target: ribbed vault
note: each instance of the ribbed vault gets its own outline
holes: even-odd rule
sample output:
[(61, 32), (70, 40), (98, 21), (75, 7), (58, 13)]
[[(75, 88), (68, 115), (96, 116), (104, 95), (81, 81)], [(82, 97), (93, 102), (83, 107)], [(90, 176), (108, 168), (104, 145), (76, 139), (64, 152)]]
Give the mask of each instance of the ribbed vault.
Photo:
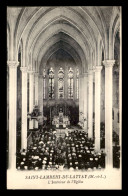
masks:
[[(115, 35), (119, 28), (119, 17), (120, 11), (118, 7), (110, 6), (97, 6), (99, 7), (91, 6), (81, 6), (58, 7), (55, 6), (51, 7), (8, 7), (8, 12), (7, 25), (9, 41), (9, 52), (9, 60), (17, 60), (17, 55), (21, 40), (23, 40), (23, 51), (25, 51), (25, 54), (23, 54), (24, 60), (23, 66), (28, 66), (36, 61), (38, 69), (40, 65), (38, 63), (43, 56), (41, 58), (41, 54), (42, 46), (44, 45), (57, 34), (62, 32), (70, 37), (70, 38), (75, 40), (76, 44), (80, 46), (79, 49), (83, 52), (82, 57), (78, 54), (81, 58), (83, 69), (85, 71), (89, 68), (98, 65), (100, 61), (99, 59), (101, 55), (103, 48), (105, 56), (105, 59), (113, 59), (114, 57), (113, 51), (115, 39)], [(73, 45), (69, 41), (69, 45), (75, 49)], [(58, 36), (58, 39), (62, 40), (62, 38), (60, 39)], [(35, 66), (35, 62), (34, 64), (31, 66)], [(102, 42), (102, 44), (98, 43)]]
[(74, 60), (77, 66), (79, 66), (81, 69), (79, 70), (82, 70), (82, 66), (81, 60), (77, 53), (71, 46), (66, 43), (62, 41), (58, 41), (60, 42), (56, 42), (53, 46), (52, 44), (52, 47), (48, 50), (47, 51), (43, 56), (41, 60), (39, 72), (42, 73), (42, 69), (46, 66), (47, 62), (50, 57), (51, 56), (56, 52), (61, 49), (62, 49), (71, 55)]
[[(56, 49), (60, 48), (64, 48), (65, 46), (65, 48), (68, 52), (69, 54), (70, 52), (71, 56), (74, 56), (76, 63), (80, 65), (80, 66), (85, 65), (86, 65), (86, 66), (80, 68), (82, 69), (80, 70), (84, 71), (88, 71), (86, 70), (88, 69), (84, 70), (84, 67), (87, 68), (87, 61), (86, 63), (86, 59), (84, 53), (81, 48), (74, 39), (73, 39), (65, 34), (61, 32), (62, 33), (59, 33), (50, 38), (47, 42), (46, 41), (44, 45), (43, 43), (41, 49), (40, 47), (40, 51), (41, 52), (37, 53), (37, 61), (40, 66), (40, 62), (42, 58), (43, 60), (43, 57), (46, 53), (50, 55), (53, 47), (55, 51)], [(43, 64), (45, 64), (46, 60), (44, 57), (43, 63), (44, 62)]]
[[(49, 39), (54, 35), (60, 33), (58, 32), (63, 32), (68, 35), (75, 40), (76, 40), (77, 44), (78, 42), (79, 44), (87, 57), (91, 56), (91, 51), (92, 51), (89, 44), (85, 42), (85, 40), (81, 33), (76, 29), (68, 23), (69, 24), (63, 23), (63, 25), (60, 21), (60, 23), (50, 25), (45, 31), (40, 34), (40, 36), (38, 36), (38, 39), (34, 39), (34, 43), (33, 43), (31, 48), (28, 51), (27, 48), (26, 47), (26, 51), (32, 52), (31, 53), (33, 54), (35, 51), (35, 49), (37, 54), (39, 49), (40, 51), (40, 45), (41, 45)], [(89, 57), (88, 62), (90, 59)], [(29, 46), (28, 47), (29, 49)]]

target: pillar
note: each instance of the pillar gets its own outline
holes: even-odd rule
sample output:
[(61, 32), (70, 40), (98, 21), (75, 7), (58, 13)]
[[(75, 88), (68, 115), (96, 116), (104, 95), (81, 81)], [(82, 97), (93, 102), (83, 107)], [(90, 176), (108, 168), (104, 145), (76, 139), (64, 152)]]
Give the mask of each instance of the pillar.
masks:
[(88, 137), (91, 138), (93, 137), (93, 72), (94, 71), (90, 70), (88, 72)]
[(68, 99), (68, 67), (65, 66), (64, 77), (64, 98), (65, 100)]
[[(34, 72), (33, 71), (29, 71), (29, 113), (32, 113), (33, 112), (34, 100), (33, 101), (34, 95)], [(34, 125), (34, 123), (33, 119), (30, 119), (29, 122), (29, 129), (33, 129)]]
[(82, 117), (81, 115), (82, 128), (84, 128), (84, 92), (85, 94), (84, 89), (84, 76), (82, 73), (81, 80), (81, 107)]
[(112, 137), (113, 132), (112, 129), (112, 98), (112, 89), (113, 81), (112, 83), (113, 77), (113, 66), (115, 61), (113, 60), (105, 60), (103, 62), (105, 66), (105, 144), (106, 160), (106, 168), (112, 168), (113, 166), (113, 147), (112, 142), (113, 144)]
[(84, 115), (84, 75), (82, 73), (81, 84), (81, 89), (82, 89), (81, 93), (82, 105), (81, 110), (82, 108), (82, 112)]
[(55, 70), (54, 75), (54, 95), (56, 101), (58, 98), (58, 67), (55, 67), (54, 70)]
[(77, 79), (76, 74), (76, 68), (75, 66), (73, 77), (73, 99), (76, 100), (77, 99), (76, 92), (76, 81), (77, 83), (76, 77)]
[[(45, 80), (45, 98), (46, 100), (49, 99), (49, 76), (50, 75), (46, 74)], [(48, 69), (46, 69), (46, 73), (48, 72)], [(57, 100), (58, 98), (58, 91), (57, 93)], [(57, 90), (58, 88), (58, 82), (57, 84)], [(40, 75), (40, 77), (44, 77), (42, 76)]]
[(82, 78), (81, 80), (82, 76), (80, 74), (79, 77), (79, 122), (81, 122), (81, 118), (82, 106), (82, 92), (81, 94), (82, 90), (82, 84), (81, 86), (82, 82)]
[(16, 124), (17, 116), (16, 112), (17, 108), (17, 67), (19, 64), (19, 62), (13, 61), (8, 61), (7, 63), (9, 67), (9, 169), (16, 169)]
[(38, 75), (40, 74), (36, 73), (35, 74), (35, 105), (38, 106)]
[(83, 94), (84, 102), (84, 130), (87, 131), (87, 81), (88, 83), (87, 79), (88, 79), (87, 73), (84, 73), (84, 81), (83, 82), (84, 86), (83, 84), (84, 90), (83, 88), (84, 96)]
[[(35, 105), (38, 106), (38, 75), (40, 74), (36, 73), (35, 74)], [(33, 120), (35, 121), (34, 124), (34, 128), (38, 128), (38, 123), (37, 119)]]
[(95, 150), (98, 152), (100, 149), (100, 117), (101, 107), (100, 109), (101, 101), (101, 74), (102, 66), (96, 66), (95, 69)]
[(43, 75), (39, 75), (39, 83), (38, 87), (39, 97), (39, 109), (42, 115), (43, 115)]
[(21, 67), (20, 70), (21, 68), (22, 76), (22, 104), (21, 119), (21, 149), (27, 149), (27, 67)]

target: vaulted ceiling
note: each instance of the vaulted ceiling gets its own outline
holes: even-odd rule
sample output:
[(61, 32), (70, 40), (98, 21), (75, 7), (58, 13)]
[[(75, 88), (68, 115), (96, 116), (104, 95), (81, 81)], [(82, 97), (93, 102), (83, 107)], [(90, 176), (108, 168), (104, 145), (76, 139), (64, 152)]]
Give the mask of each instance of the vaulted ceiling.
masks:
[(80, 7), (70, 6), (68, 7), (8, 7), (7, 12), (7, 25), (8, 47), (8, 51), (11, 51), (9, 55), (9, 60), (14, 60), (16, 59), (15, 55), (21, 46), (22, 55), (23, 57), (22, 66), (26, 66), (33, 69), (40, 70), (40, 66), (44, 66), (51, 55), (58, 50), (62, 49), (69, 53), (73, 58), (77, 64), (81, 67), (82, 72), (85, 72), (89, 69), (96, 65), (100, 64), (103, 49), (106, 58), (113, 57), (110, 51), (110, 43), (112, 40), (112, 45), (114, 45), (114, 39), (119, 28), (120, 16), (120, 7), (106, 6), (97, 6), (99, 7), (91, 6), (84, 6)]

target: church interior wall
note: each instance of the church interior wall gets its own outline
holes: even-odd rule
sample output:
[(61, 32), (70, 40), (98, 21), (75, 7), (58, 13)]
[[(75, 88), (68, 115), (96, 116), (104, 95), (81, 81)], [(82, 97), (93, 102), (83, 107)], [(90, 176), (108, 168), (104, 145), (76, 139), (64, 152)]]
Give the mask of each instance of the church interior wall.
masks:
[[(16, 163), (15, 156), (17, 150), (27, 150), (27, 142), (32, 130), (36, 131), (47, 132), (47, 128), (51, 131), (51, 127), (61, 128), (63, 123), (63, 128), (82, 128), (85, 135), (94, 142), (94, 149), (99, 153), (101, 149), (105, 149), (106, 157), (105, 166), (112, 166), (113, 162), (112, 159), (114, 135), (113, 131), (116, 132), (119, 139), (119, 116), (120, 112), (119, 103), (119, 81), (120, 42), (119, 21), (120, 10), (116, 7), (88, 7), (84, 7), (58, 7), (52, 8), (48, 7), (30, 8), (25, 7), (15, 8), (8, 8), (7, 27), (7, 39), (8, 43), (7, 56), (8, 71), (7, 80), (8, 85), (7, 104), (8, 133), (9, 155), (9, 168), (16, 168)], [(63, 83), (63, 72), (61, 72), (60, 84), (58, 81), (58, 72), (61, 67), (64, 72), (64, 86)], [(72, 72), (70, 72), (70, 81), (68, 78), (68, 69), (73, 68), (73, 84), (72, 81)], [(49, 80), (49, 71), (53, 67), (54, 75), (54, 81), (51, 73), (51, 77)], [(77, 68), (79, 68), (79, 72), (78, 81), (76, 78)], [(54, 87), (48, 84), (54, 82)], [(45, 91), (43, 84), (45, 79)], [(47, 76), (44, 76), (44, 69)], [(119, 144), (115, 140), (115, 145)], [(78, 90), (76, 94), (76, 86)], [(38, 108), (34, 108), (35, 104)]]
[[(119, 74), (118, 76), (119, 72), (117, 62), (116, 62), (113, 69), (113, 109), (114, 113), (113, 124), (113, 129), (118, 135), (119, 131), (119, 125), (117, 117), (118, 116), (119, 108)], [(105, 71), (104, 66), (101, 72), (101, 122), (105, 123)]]
[[(57, 71), (58, 68), (59, 70), (59, 67), (63, 67), (65, 71), (65, 67), (75, 67), (76, 65), (73, 59), (70, 55), (63, 51), (64, 52), (60, 51), (51, 56), (47, 63), (46, 67), (47, 71), (50, 67), (52, 67)], [(118, 100), (119, 94), (119, 78), (118, 71), (119, 73), (118, 67), (118, 63), (116, 63), (113, 70), (113, 107), (114, 113), (113, 126), (113, 130), (118, 133), (119, 131), (119, 124), (117, 121), (117, 117), (119, 109), (119, 98)], [(74, 104), (77, 112), (77, 110), (79, 105), (78, 100), (71, 100), (65, 99), (62, 101), (63, 100), (58, 100), (57, 91), (57, 89), (56, 87), (55, 92), (56, 95), (54, 100), (49, 100), (47, 96), (45, 97), (48, 99), (44, 99), (43, 106), (44, 104), (44, 109), (45, 113), (43, 114), (48, 114), (48, 109), (46, 108), (47, 106), (48, 105), (52, 107), (53, 106), (56, 104), (57, 101), (58, 105), (62, 105), (65, 103), (71, 107), (72, 108), (74, 108)], [(21, 97), (22, 99), (21, 92), (21, 75), (20, 66), (19, 64), (17, 71), (17, 119), (18, 121), (17, 122), (21, 121)], [(105, 101), (104, 103), (105, 97), (105, 71), (104, 66), (101, 72), (101, 122), (105, 123)], [(55, 81), (55, 86), (57, 87), (57, 85), (58, 80)], [(95, 95), (95, 90), (93, 93), (93, 98)], [(48, 89), (47, 85), (46, 87), (46, 91)], [(93, 110), (93, 112), (95, 107), (93, 106)], [(65, 91), (65, 96), (67, 96), (66, 93)], [(93, 105), (95, 104), (95, 102), (92, 103), (94, 103)], [(46, 95), (48, 93), (47, 91)], [(64, 55), (64, 60), (63, 58)], [(40, 95), (40, 90), (39, 93)]]
[[(74, 73), (74, 85), (75, 83), (75, 78), (76, 64), (73, 58), (68, 53), (63, 50), (59, 50), (51, 56), (48, 60), (46, 64), (46, 74), (48, 73), (48, 70), (52, 67), (54, 71), (54, 76), (55, 80), (54, 83), (55, 89), (54, 87), (55, 98), (52, 100), (48, 99), (47, 95), (45, 100), (44, 98), (43, 104), (44, 110), (44, 116), (49, 116), (49, 107), (53, 108), (56, 105), (60, 107), (66, 107), (68, 111), (69, 112), (73, 114), (71, 115), (73, 122), (76, 118), (77, 123), (78, 121), (78, 115), (73, 115), (75, 114), (79, 114), (78, 101), (76, 98), (75, 84), (74, 87), (74, 99), (72, 100), (68, 99), (68, 92), (67, 85), (68, 87), (67, 78), (68, 78), (67, 74), (70, 67), (73, 69)], [(58, 99), (58, 72), (59, 68), (63, 68), (65, 76), (64, 87), (64, 99)], [(56, 113), (57, 114), (55, 110), (52, 109), (52, 115), (53, 117)], [(46, 93), (48, 96), (48, 87), (47, 85)], [(65, 115), (68, 113), (64, 110)], [(48, 85), (48, 81), (46, 82)], [(46, 75), (47, 78), (48, 79), (48, 78)]]

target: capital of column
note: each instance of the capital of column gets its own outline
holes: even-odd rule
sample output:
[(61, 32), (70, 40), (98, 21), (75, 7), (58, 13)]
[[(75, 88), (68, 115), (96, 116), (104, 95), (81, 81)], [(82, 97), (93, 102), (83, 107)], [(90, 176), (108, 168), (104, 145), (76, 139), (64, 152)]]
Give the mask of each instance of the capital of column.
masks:
[(16, 67), (20, 64), (19, 63), (18, 61), (7, 61), (8, 66), (11, 68), (18, 68)]
[(27, 67), (20, 67), (20, 70), (24, 73), (28, 72), (27, 71)]
[(35, 73), (33, 70), (29, 70), (28, 72), (31, 76), (32, 75)]
[(95, 73), (96, 67), (97, 66), (93, 66), (92, 68), (92, 72)]
[(113, 67), (115, 62), (115, 60), (106, 60), (104, 61), (103, 62), (104, 66), (107, 67)]
[(95, 72), (100, 72), (102, 70), (102, 66), (96, 66), (95, 68)]

